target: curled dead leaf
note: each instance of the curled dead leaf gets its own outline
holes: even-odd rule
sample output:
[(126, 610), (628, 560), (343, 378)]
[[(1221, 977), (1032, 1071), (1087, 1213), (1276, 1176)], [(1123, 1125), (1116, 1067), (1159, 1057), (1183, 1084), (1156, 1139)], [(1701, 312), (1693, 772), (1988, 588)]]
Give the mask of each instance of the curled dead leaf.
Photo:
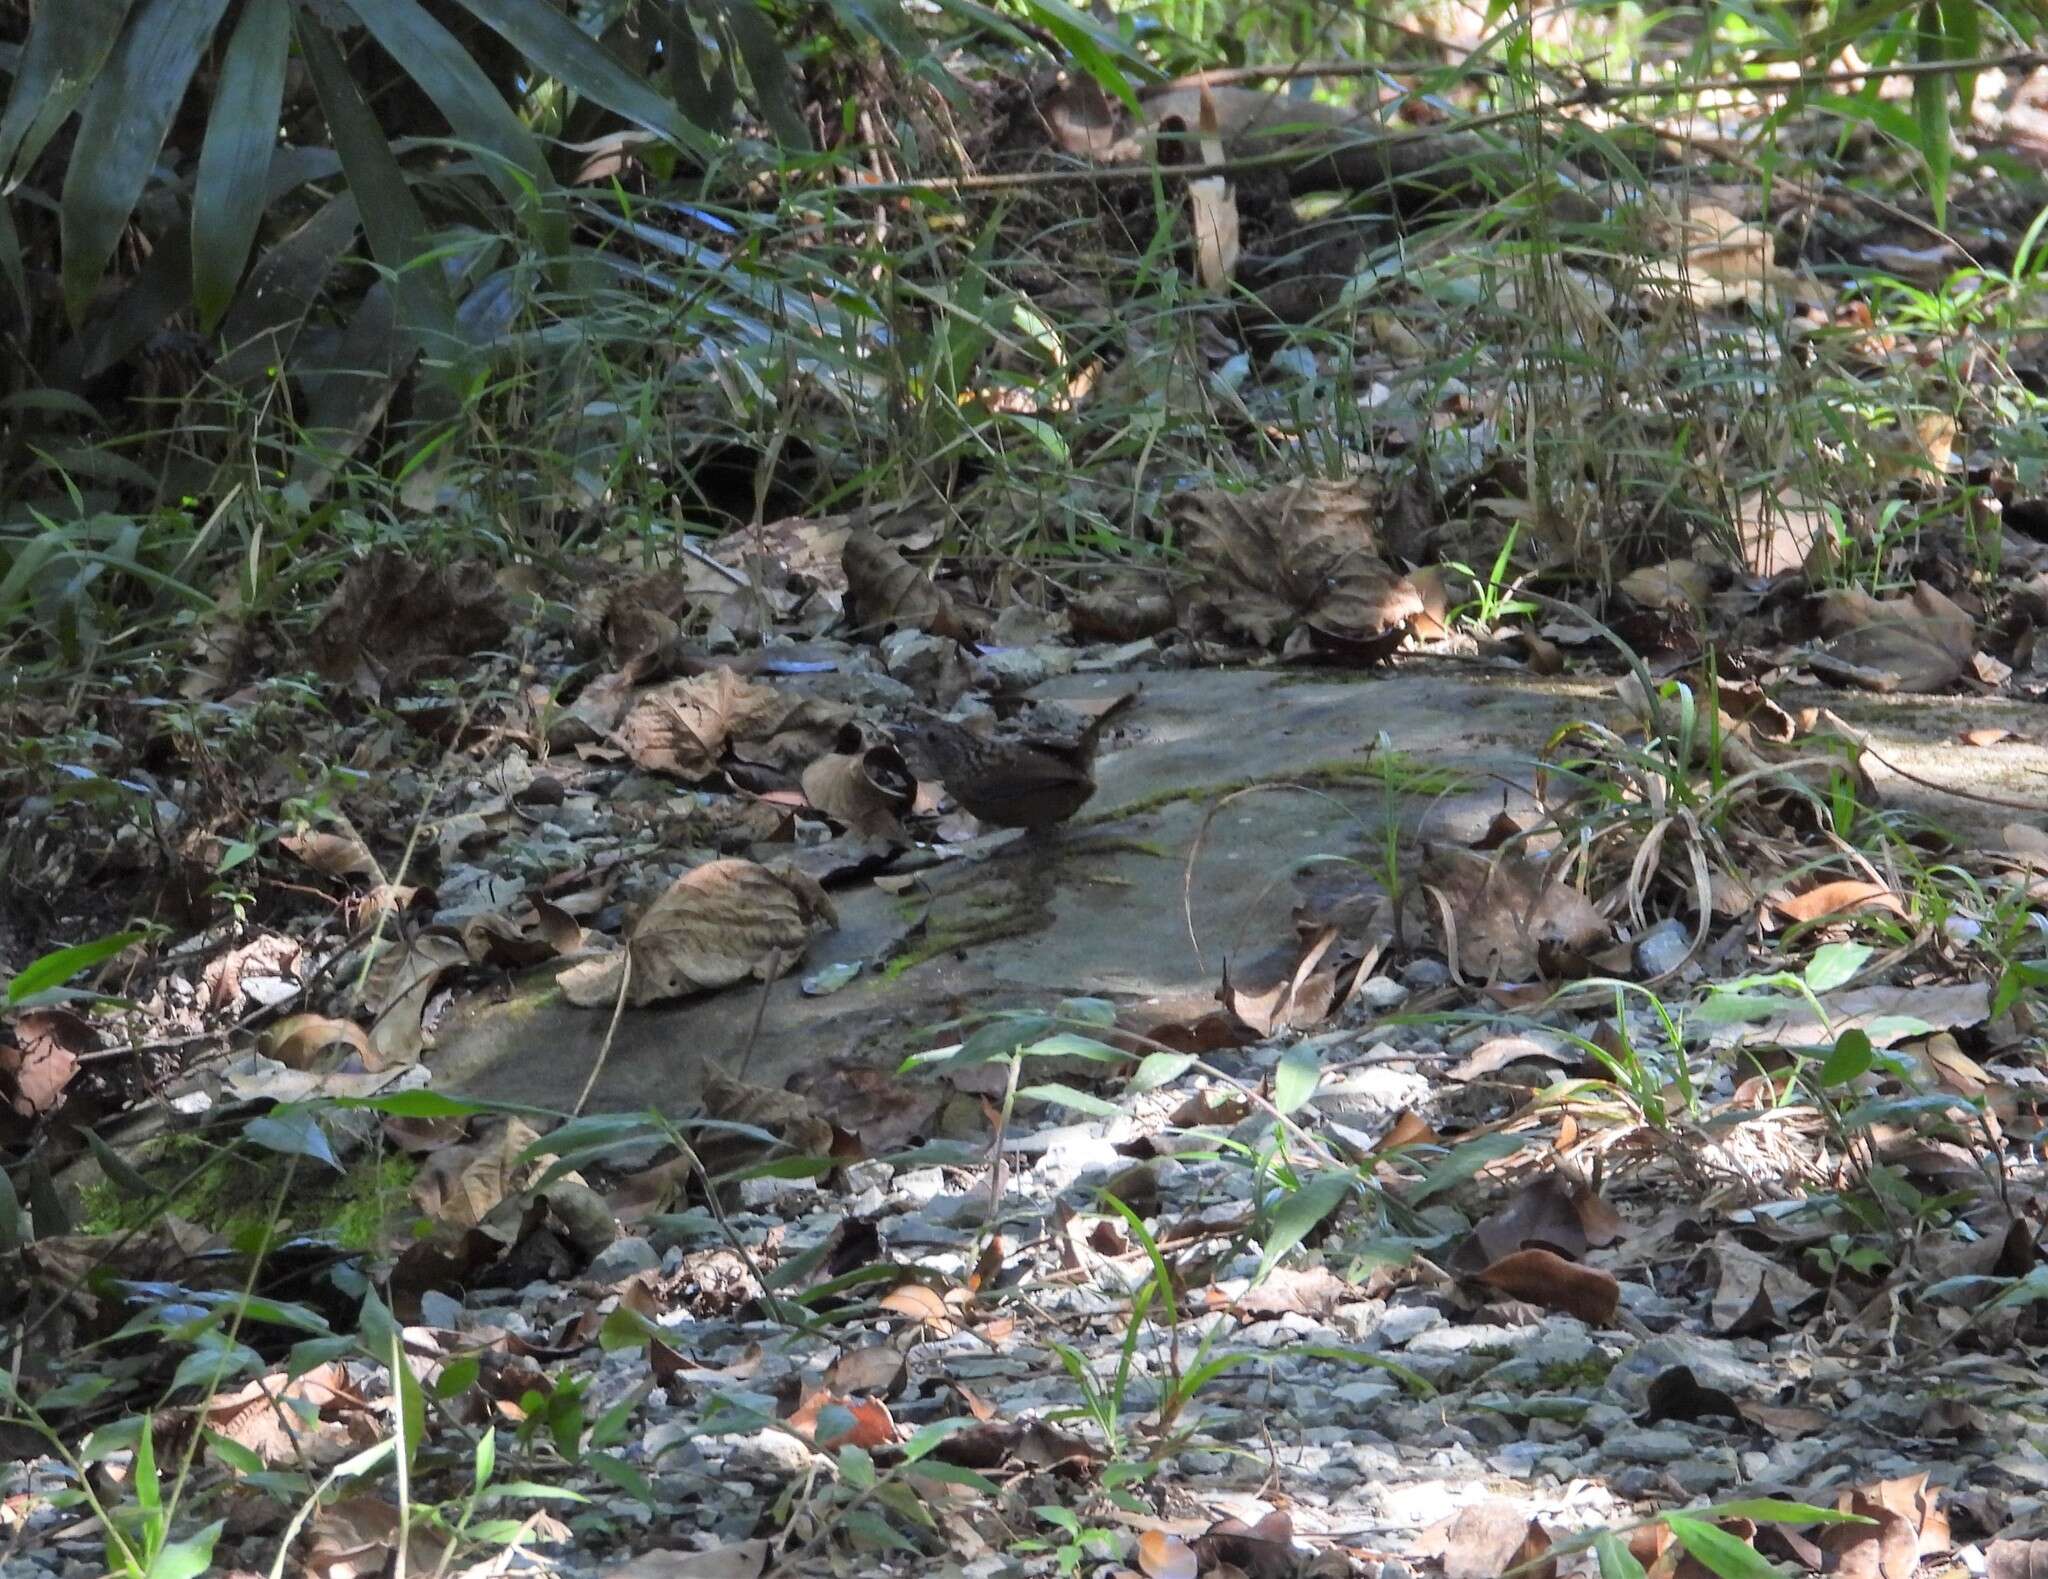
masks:
[(746, 979), (775, 980), (799, 962), (816, 929), (837, 926), (837, 914), (817, 881), (787, 862), (768, 868), (740, 858), (713, 861), (684, 874), (640, 916), (623, 949), (570, 967), (558, 978), (567, 1000), (581, 1007), (608, 1007), (617, 999), (622, 975), (630, 971), (626, 1000), (636, 1006), (730, 986)]
[(818, 759), (805, 769), (799, 782), (811, 806), (860, 836), (904, 840), (905, 836), (900, 820), (916, 804), (917, 782), (899, 750), (892, 744), (869, 746), (857, 725), (848, 725), (842, 730), (833, 752)]
[(369, 1038), (360, 1026), (351, 1021), (314, 1014), (298, 1014), (283, 1019), (265, 1030), (259, 1040), (259, 1046), (264, 1055), (293, 1069), (302, 1070), (312, 1068), (323, 1052), (337, 1045), (353, 1050), (368, 1066), (373, 1058)]
[(971, 611), (962, 609), (892, 545), (870, 531), (854, 531), (847, 539), (841, 556), (847, 583), (847, 604), (859, 633), (871, 637), (890, 629), (913, 629), (958, 640), (974, 639), (984, 622)]

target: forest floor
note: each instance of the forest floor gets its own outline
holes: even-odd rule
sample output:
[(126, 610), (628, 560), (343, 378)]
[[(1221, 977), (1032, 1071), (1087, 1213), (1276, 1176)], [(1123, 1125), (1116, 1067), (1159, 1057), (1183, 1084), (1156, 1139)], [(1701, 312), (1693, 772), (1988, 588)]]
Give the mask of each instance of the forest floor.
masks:
[(351, 557), (314, 621), (219, 614), (98, 691), (6, 697), (0, 1249), (20, 1262), (0, 1508), (0, 1576), (553, 1572), (673, 1579), (813, 1574), (1498, 1575), (2031, 1573), (2048, 1562), (2048, 1401), (2041, 1391), (2048, 761), (2048, 523), (2038, 402), (2048, 363), (2012, 194), (1978, 191), (1971, 250), (1835, 193), (1800, 203), (1798, 250), (1752, 188), (1671, 183), (1615, 231), (1505, 264), (1465, 233), (1397, 247), (1400, 268), (1342, 267), (1343, 331), (1274, 350), (1272, 316), (1162, 308), (1186, 333), (1067, 363), (1026, 412), (996, 335), (988, 383), (931, 402), (941, 419), (1103, 420), (1135, 444), (961, 471), (942, 498), (756, 522), (702, 544), (651, 520), (580, 548), (483, 562), (387, 543)]

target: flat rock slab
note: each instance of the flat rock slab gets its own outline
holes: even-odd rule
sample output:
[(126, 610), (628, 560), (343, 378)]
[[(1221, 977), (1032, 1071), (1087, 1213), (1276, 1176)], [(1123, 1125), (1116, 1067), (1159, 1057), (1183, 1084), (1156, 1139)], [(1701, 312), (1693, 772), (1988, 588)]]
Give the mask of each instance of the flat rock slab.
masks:
[[(1605, 684), (1411, 672), (1363, 677), (1256, 671), (1196, 671), (1144, 676), (1144, 693), (1098, 765), (1099, 793), (1073, 825), (1042, 845), (1000, 834), (892, 894), (866, 881), (833, 892), (841, 926), (816, 940), (801, 965), (782, 981), (623, 1014), (590, 1108), (684, 1110), (704, 1069), (716, 1065), (773, 1086), (834, 1059), (892, 1062), (943, 1039), (935, 1029), (966, 1014), (1084, 994), (1150, 1006), (1162, 1020), (1212, 1007), (1224, 959), (1263, 951), (1287, 936), (1295, 873), (1318, 861), (1376, 862), (1390, 815), (1408, 839), (1471, 840), (1501, 808), (1526, 809), (1532, 772), (1553, 732), (1576, 719), (1620, 720)], [(504, 1000), (468, 1002), (441, 1029), (431, 1064), (440, 1089), (567, 1110), (578, 1098), (612, 1016), (569, 1007), (543, 976)], [(1829, 693), (1827, 701), (1903, 766), (1953, 784), (1996, 755), (1954, 746), (1957, 728), (2016, 721), (1941, 699), (1871, 701)], [(1934, 816), (1993, 826), (2020, 814), (1940, 797), (1900, 780), (1885, 792)], [(1132, 686), (1134, 677), (1068, 677), (1041, 693), (1071, 699), (1106, 698)], [(840, 962), (861, 965), (854, 982), (831, 995), (804, 997), (800, 981)], [(2028, 763), (2001, 755), (2002, 789), (2048, 766), (2048, 754), (2027, 745)], [(1391, 761), (1371, 749), (1383, 731), (1397, 754)]]

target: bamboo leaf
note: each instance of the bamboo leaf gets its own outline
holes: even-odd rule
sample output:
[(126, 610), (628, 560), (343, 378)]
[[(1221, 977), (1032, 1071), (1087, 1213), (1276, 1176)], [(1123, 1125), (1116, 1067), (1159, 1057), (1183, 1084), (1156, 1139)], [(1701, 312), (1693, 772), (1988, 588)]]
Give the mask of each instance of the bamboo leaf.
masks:
[(600, 104), (632, 122), (700, 155), (709, 155), (713, 142), (704, 130), (690, 123), (672, 103), (632, 72), (558, 10), (526, 0), (460, 0), (464, 7), (520, 51), (537, 72), (556, 77), (577, 93)]
[(426, 223), (396, 158), (347, 69), (331, 36), (310, 12), (297, 15), (297, 36), (375, 259), (391, 274), (401, 324), (438, 358), (451, 359), (457, 352), (453, 307), (437, 265), (426, 259), (429, 247)]
[(757, 107), (778, 141), (786, 147), (809, 151), (814, 147), (808, 129), (795, 103), (789, 65), (777, 35), (753, 0), (728, 0), (723, 8), (726, 21), (752, 84)]
[(268, 171), (277, 142), (291, 29), (289, 0), (248, 0), (224, 58), (198, 166), (192, 207), (193, 298), (203, 330), (211, 332), (225, 311), (246, 266), (265, 204)]
[(9, 187), (27, 171), (97, 77), (122, 34), (122, 28), (133, 0), (70, 0), (65, 5), (45, 4), (37, 8), (4, 114), (0, 114), (0, 171), (6, 172)]
[(86, 97), (67, 169), (60, 207), (63, 291), (72, 325), (81, 326), (121, 234), (143, 192), (197, 64), (211, 42), (228, 0), (148, 0), (146, 9), (136, 15)]
[(351, 8), (384, 51), (409, 75), (447, 119), (457, 137), (483, 151), (485, 174), (516, 209), (527, 215), (541, 242), (551, 253), (566, 250), (568, 239), (566, 216), (557, 211), (551, 220), (542, 212), (542, 194), (553, 189), (553, 181), (538, 139), (525, 125), (462, 44), (414, 0), (348, 0)]

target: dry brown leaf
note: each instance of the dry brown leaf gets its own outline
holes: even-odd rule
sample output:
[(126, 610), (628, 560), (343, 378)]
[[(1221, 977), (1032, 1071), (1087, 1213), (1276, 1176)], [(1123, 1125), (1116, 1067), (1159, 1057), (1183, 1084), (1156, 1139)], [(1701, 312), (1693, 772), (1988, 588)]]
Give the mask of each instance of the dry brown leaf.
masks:
[(1619, 1307), (1619, 1283), (1610, 1273), (1577, 1264), (1547, 1249), (1534, 1248), (1516, 1251), (1497, 1260), (1476, 1275), (1476, 1281), (1507, 1294), (1551, 1310), (1567, 1313), (1595, 1327), (1610, 1326)]
[(1909, 597), (1877, 600), (1855, 590), (1834, 590), (1822, 596), (1820, 612), (1823, 633), (1831, 634), (1824, 651), (1809, 659), (1817, 674), (1872, 690), (1921, 693), (1947, 690), (1968, 670), (1975, 650), (1975, 627), (1972, 618), (1938, 589), (1923, 581), (1916, 584)]
[(1824, 569), (1833, 556), (1833, 519), (1821, 503), (1790, 487), (1771, 497), (1759, 491), (1746, 496), (1737, 503), (1734, 524), (1744, 565), (1753, 576), (1768, 578)]
[(1439, 895), (1455, 928), (1459, 966), (1466, 975), (1481, 981), (1526, 981), (1547, 973), (1546, 966), (1567, 965), (1608, 939), (1609, 927), (1592, 903), (1574, 888), (1554, 880), (1555, 865), (1529, 856), (1491, 857), (1477, 852), (1453, 850), (1440, 852), (1425, 864), (1424, 881)]
[(1480, 1221), (1452, 1257), (1453, 1270), (1485, 1268), (1524, 1248), (1547, 1248), (1574, 1259), (1582, 1258), (1589, 1249), (1606, 1247), (1618, 1242), (1625, 1228), (1619, 1214), (1590, 1185), (1559, 1168), (1541, 1176), (1516, 1191), (1505, 1206)]
[(878, 1301), (881, 1308), (922, 1323), (931, 1329), (936, 1336), (945, 1336), (957, 1330), (959, 1324), (953, 1309), (938, 1292), (921, 1283), (903, 1283), (891, 1290)]
[(1208, 488), (1177, 495), (1169, 506), (1172, 522), (1198, 580), (1181, 602), (1181, 624), (1195, 637), (1245, 641), (1292, 655), (1310, 653), (1362, 661), (1385, 658), (1406, 639), (1411, 621), (1423, 611), (1420, 596), (1381, 557), (1374, 526), (1378, 506), (1370, 483), (1304, 480), (1242, 495)]
[(316, 1505), (305, 1525), (305, 1545), (301, 1559), (307, 1579), (376, 1579), (389, 1570), (404, 1531), (406, 1570), (417, 1573), (434, 1571), (447, 1544), (447, 1537), (422, 1520), (404, 1520), (397, 1505), (374, 1496), (360, 1495)]
[(469, 954), (460, 939), (444, 932), (424, 931), (406, 941), (387, 944), (374, 963), (365, 984), (365, 1004), (376, 1015), (369, 1033), (369, 1053), (364, 1062), (374, 1071), (417, 1062), (428, 1044), (423, 1015), (443, 974), (469, 963)]
[(1522, 1508), (1497, 1498), (1467, 1505), (1447, 1519), (1420, 1533), (1415, 1554), (1440, 1558), (1445, 1579), (1496, 1579), (1514, 1569), (1520, 1579), (1556, 1579), (1557, 1563), (1545, 1557), (1553, 1544), (1538, 1522)]
[(1986, 1579), (2048, 1579), (2048, 1539), (2032, 1538), (2028, 1539), (2002, 1539), (1991, 1542), (1985, 1551), (1986, 1565)]
[(1618, 589), (1635, 602), (1651, 608), (1704, 613), (1711, 601), (1713, 590), (1712, 572), (1692, 559), (1678, 558), (1630, 572), (1617, 583)]
[(1527, 1062), (1549, 1063), (1561, 1069), (1574, 1062), (1574, 1057), (1555, 1039), (1520, 1033), (1512, 1033), (1488, 1038), (1445, 1071), (1445, 1078), (1462, 1083), (1483, 1078), (1515, 1064)]
[(977, 612), (961, 608), (893, 546), (865, 529), (848, 535), (841, 557), (847, 584), (846, 601), (860, 635), (875, 637), (890, 629), (914, 629), (957, 640), (973, 640), (986, 623)]
[(1886, 885), (1862, 880), (1844, 879), (1824, 883), (1795, 895), (1773, 895), (1768, 902), (1780, 915), (1793, 922), (1811, 922), (1827, 916), (1884, 911), (1902, 917), (1909, 915), (1906, 906)]
[(1160, 1530), (1147, 1529), (1140, 1532), (1136, 1545), (1136, 1556), (1139, 1567), (1146, 1579), (1197, 1579), (1199, 1565), (1195, 1551), (1185, 1542)]
[(324, 876), (347, 879), (364, 879), (378, 884), (386, 881), (380, 865), (361, 837), (345, 824), (337, 831), (310, 830), (280, 838), (278, 844), (314, 871)]
[(802, 1156), (827, 1157), (833, 1153), (834, 1126), (807, 1095), (745, 1082), (714, 1066), (705, 1070), (700, 1094), (708, 1116), (775, 1132), (792, 1152)]
[(547, 1166), (547, 1160), (538, 1157), (522, 1165), (517, 1159), (540, 1138), (538, 1132), (519, 1118), (507, 1118), (502, 1125), (486, 1124), (486, 1133), (471, 1141), (446, 1147), (428, 1156), (412, 1183), (409, 1195), (422, 1214), (439, 1222), (462, 1228), (476, 1227), (498, 1204)]
[(869, 747), (857, 724), (843, 729), (832, 753), (818, 759), (805, 769), (800, 780), (804, 795), (813, 807), (859, 836), (902, 840), (907, 839), (900, 819), (911, 811), (917, 796), (917, 782), (900, 752), (892, 743)]
[(1711, 1305), (1711, 1324), (1716, 1332), (1742, 1337), (1762, 1331), (1790, 1328), (1790, 1313), (1818, 1296), (1820, 1291), (1780, 1263), (1725, 1236), (1715, 1242), (1713, 1254), (1717, 1269), (1717, 1281)]
[(613, 736), (642, 771), (670, 774), (691, 783), (706, 779), (718, 770), (732, 740), (765, 739), (775, 734), (800, 700), (774, 687), (744, 678), (727, 666), (710, 673), (673, 681), (640, 693), (619, 723)]
[(1293, 1546), (1293, 1525), (1285, 1510), (1273, 1510), (1250, 1526), (1234, 1516), (1220, 1519), (1193, 1543), (1205, 1574), (1218, 1577), (1234, 1570), (1249, 1579), (1295, 1579), (1302, 1569)]
[(303, 1070), (312, 1068), (324, 1052), (335, 1046), (345, 1047), (359, 1056), (367, 1067), (374, 1059), (367, 1033), (353, 1021), (314, 1014), (298, 1014), (280, 1020), (262, 1033), (258, 1044), (262, 1054), (293, 1069)]
[(787, 862), (771, 868), (735, 858), (710, 862), (683, 875), (641, 915), (622, 949), (568, 968), (558, 980), (568, 1001), (582, 1007), (610, 1007), (617, 999), (622, 974), (629, 972), (626, 1000), (636, 1007), (751, 980), (773, 981), (799, 962), (816, 930), (837, 925), (837, 914), (817, 881)]
[(1227, 287), (1233, 277), (1241, 250), (1240, 221), (1234, 188), (1220, 176), (1190, 180), (1187, 185), (1190, 221), (1195, 244), (1196, 279), (1206, 290), (1219, 291)]
[(603, 1571), (602, 1579), (758, 1579), (768, 1564), (772, 1544), (767, 1539), (754, 1539), (705, 1551), (656, 1550), (643, 1553)]
[(53, 1111), (79, 1069), (82, 1055), (97, 1048), (98, 1040), (89, 1022), (68, 1009), (48, 1008), (19, 1011), (0, 1035), (0, 1074), (11, 1088), (11, 1105), (17, 1114), (31, 1118)]
[(529, 709), (538, 721), (545, 720), (545, 741), (551, 751), (570, 751), (609, 739), (633, 701), (634, 681), (625, 671), (612, 671), (591, 679), (565, 707), (545, 691), (529, 701)]
[(883, 1343), (850, 1349), (838, 1357), (825, 1371), (825, 1386), (834, 1392), (846, 1394), (869, 1394), (886, 1399), (900, 1393), (908, 1378), (907, 1357), (896, 1347)]

